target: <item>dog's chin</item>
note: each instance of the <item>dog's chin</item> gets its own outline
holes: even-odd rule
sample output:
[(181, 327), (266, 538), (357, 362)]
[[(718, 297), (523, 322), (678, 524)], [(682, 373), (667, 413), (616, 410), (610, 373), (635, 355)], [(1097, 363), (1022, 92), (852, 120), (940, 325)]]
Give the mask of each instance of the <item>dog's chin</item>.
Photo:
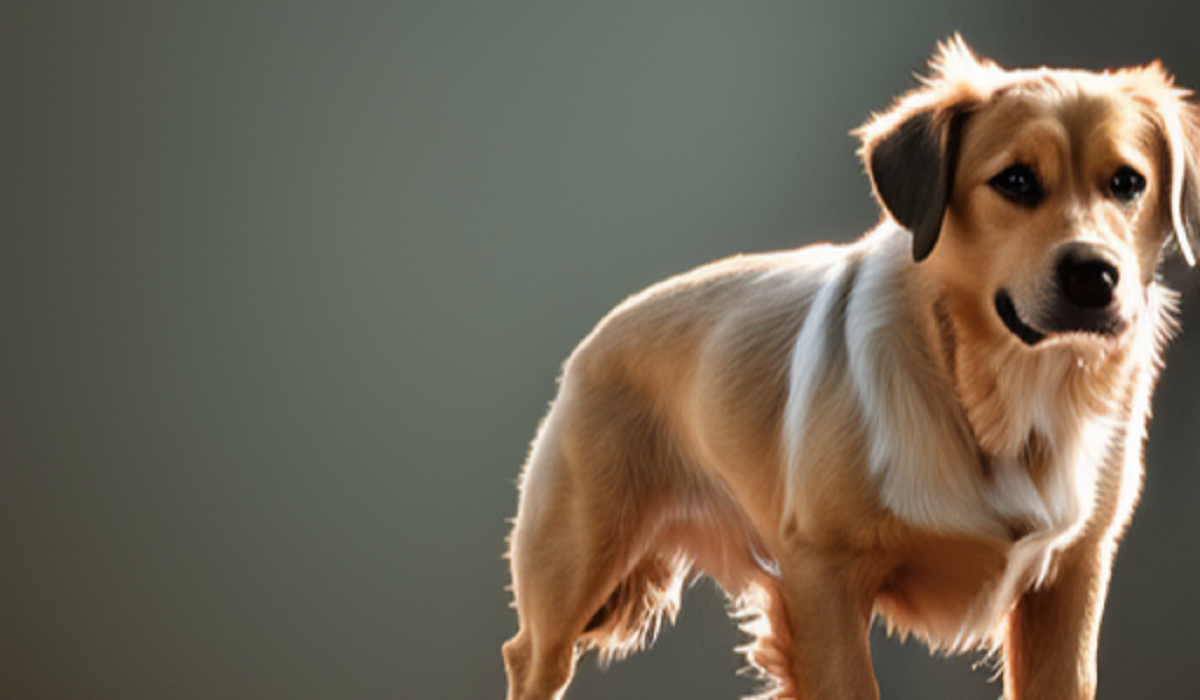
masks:
[(1129, 325), (1124, 318), (1106, 311), (1089, 312), (1069, 314), (1051, 314), (1047, 322), (1039, 322), (1039, 328), (1032, 325), (1022, 317), (1009, 293), (1001, 288), (994, 297), (995, 311), (1006, 329), (1028, 348), (1038, 348), (1067, 343), (1074, 344), (1106, 346), (1118, 341)]

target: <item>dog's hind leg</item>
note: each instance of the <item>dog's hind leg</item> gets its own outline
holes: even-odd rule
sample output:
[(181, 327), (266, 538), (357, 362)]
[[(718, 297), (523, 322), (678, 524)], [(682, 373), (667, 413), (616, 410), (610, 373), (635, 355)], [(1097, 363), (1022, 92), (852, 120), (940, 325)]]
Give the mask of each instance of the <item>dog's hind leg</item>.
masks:
[(559, 698), (572, 677), (577, 655), (586, 648), (584, 635), (603, 622), (607, 603), (636, 563), (639, 553), (633, 550), (633, 535), (640, 517), (627, 475), (630, 452), (644, 443), (629, 436), (631, 412), (614, 409), (610, 400), (606, 410), (598, 410), (596, 391), (581, 399), (577, 393), (565, 388), (541, 427), (522, 477), (521, 502), (510, 540), (512, 586), (521, 629), (502, 649), (509, 680), (509, 700), (547, 700)]
[(521, 629), (503, 648), (509, 680), (509, 700), (544, 700), (559, 698), (570, 681), (579, 652), (598, 647), (604, 660), (622, 657), (650, 640), (662, 616), (673, 614), (688, 561), (681, 553), (656, 549), (655, 514), (669, 498), (670, 471), (679, 465), (671, 456), (671, 444), (662, 427), (636, 396), (613, 383), (588, 388), (568, 379), (536, 439), (522, 478), (520, 506), (510, 541), (512, 584)]
[(576, 660), (581, 652), (591, 648), (599, 649), (602, 662), (620, 658), (649, 644), (657, 633), (663, 617), (672, 619), (677, 610), (683, 581), (689, 570), (687, 559), (682, 555), (674, 558), (648, 557), (637, 563), (633, 571), (623, 578), (579, 630), (579, 616), (563, 615), (554, 619), (539, 617), (536, 609), (522, 616), (521, 631), (503, 647), (510, 685), (509, 700), (559, 698), (572, 677)]
[[(545, 445), (538, 445), (525, 475), (524, 496), (510, 540), (512, 587), (520, 625), (519, 632), (502, 647), (509, 680), (508, 700), (548, 700), (559, 697), (572, 677), (577, 654), (577, 639), (583, 632), (589, 619), (604, 602), (610, 587), (615, 585), (617, 562), (605, 561), (604, 553), (588, 542), (578, 514), (573, 512), (567, 479), (561, 475), (538, 472), (561, 469), (560, 465), (538, 464), (542, 460), (559, 462), (562, 455), (545, 455)], [(534, 500), (530, 500), (530, 490), (545, 491)]]

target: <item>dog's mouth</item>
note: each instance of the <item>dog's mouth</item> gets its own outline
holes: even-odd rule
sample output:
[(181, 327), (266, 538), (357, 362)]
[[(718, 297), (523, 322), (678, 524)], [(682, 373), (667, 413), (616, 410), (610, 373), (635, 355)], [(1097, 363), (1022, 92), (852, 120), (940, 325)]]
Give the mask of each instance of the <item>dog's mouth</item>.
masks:
[(999, 317), (1007, 329), (1026, 345), (1032, 347), (1046, 338), (1046, 334), (1032, 327), (1023, 321), (1018, 313), (1011, 297), (1006, 290), (1000, 289), (994, 297), (994, 306)]
[(1021, 317), (1010, 294), (1002, 288), (994, 296), (994, 305), (998, 316), (1009, 331), (1028, 347), (1034, 347), (1051, 337), (1108, 340), (1118, 338), (1129, 324), (1112, 306), (1099, 309), (1087, 309), (1065, 302), (1060, 302), (1052, 306), (1039, 322), (1041, 329), (1033, 327)]

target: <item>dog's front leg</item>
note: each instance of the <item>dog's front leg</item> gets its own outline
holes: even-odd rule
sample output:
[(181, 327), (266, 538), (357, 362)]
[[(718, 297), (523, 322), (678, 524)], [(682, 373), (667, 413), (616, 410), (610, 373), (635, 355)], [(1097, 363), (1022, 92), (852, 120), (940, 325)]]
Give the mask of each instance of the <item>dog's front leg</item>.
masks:
[(1096, 689), (1096, 655), (1101, 618), (1109, 581), (1114, 543), (1105, 539), (1080, 541), (1063, 553), (1058, 576), (1040, 588), (1025, 593), (1009, 616), (1005, 645), (1004, 700), (1093, 700)]
[(879, 694), (871, 663), (869, 644), (869, 629), (872, 601), (855, 574), (853, 565), (826, 554), (805, 550), (781, 561), (781, 590), (791, 634), (789, 672), (792, 678), (784, 679), (785, 695), (788, 690), (799, 700), (878, 700)]

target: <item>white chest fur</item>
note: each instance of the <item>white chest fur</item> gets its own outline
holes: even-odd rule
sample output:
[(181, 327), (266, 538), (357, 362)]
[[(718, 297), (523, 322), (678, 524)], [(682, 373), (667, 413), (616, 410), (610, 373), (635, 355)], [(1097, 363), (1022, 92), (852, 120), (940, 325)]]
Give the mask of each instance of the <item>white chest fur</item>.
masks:
[[(1011, 355), (993, 359), (1004, 364), (1005, 381), (992, 389), (1004, 409), (1004, 424), (991, 426), (990, 445), (1001, 447), (988, 456), (964, 407), (958, 387), (937, 357), (929, 321), (913, 311), (929, 306), (902, 282), (904, 267), (910, 264), (907, 237), (885, 227), (849, 250), (843, 259), (831, 261), (794, 346), (783, 430), (789, 457), (790, 483), (803, 483), (805, 471), (828, 467), (805, 458), (806, 431), (812, 412), (821, 410), (817, 390), (830, 372), (845, 372), (852, 387), (866, 445), (865, 465), (883, 506), (901, 520), (921, 530), (940, 535), (1006, 539), (1019, 535), (997, 580), (983, 581), (969, 612), (957, 621), (957, 633), (944, 628), (942, 643), (959, 649), (974, 646), (989, 637), (1021, 591), (1045, 579), (1057, 552), (1078, 535), (1092, 513), (1100, 470), (1114, 446), (1115, 425), (1099, 410), (1062, 389), (1072, 373), (1089, 371), (1067, 347), (1030, 353), (1016, 346)], [(797, 492), (791, 508), (803, 511), (805, 494)]]

